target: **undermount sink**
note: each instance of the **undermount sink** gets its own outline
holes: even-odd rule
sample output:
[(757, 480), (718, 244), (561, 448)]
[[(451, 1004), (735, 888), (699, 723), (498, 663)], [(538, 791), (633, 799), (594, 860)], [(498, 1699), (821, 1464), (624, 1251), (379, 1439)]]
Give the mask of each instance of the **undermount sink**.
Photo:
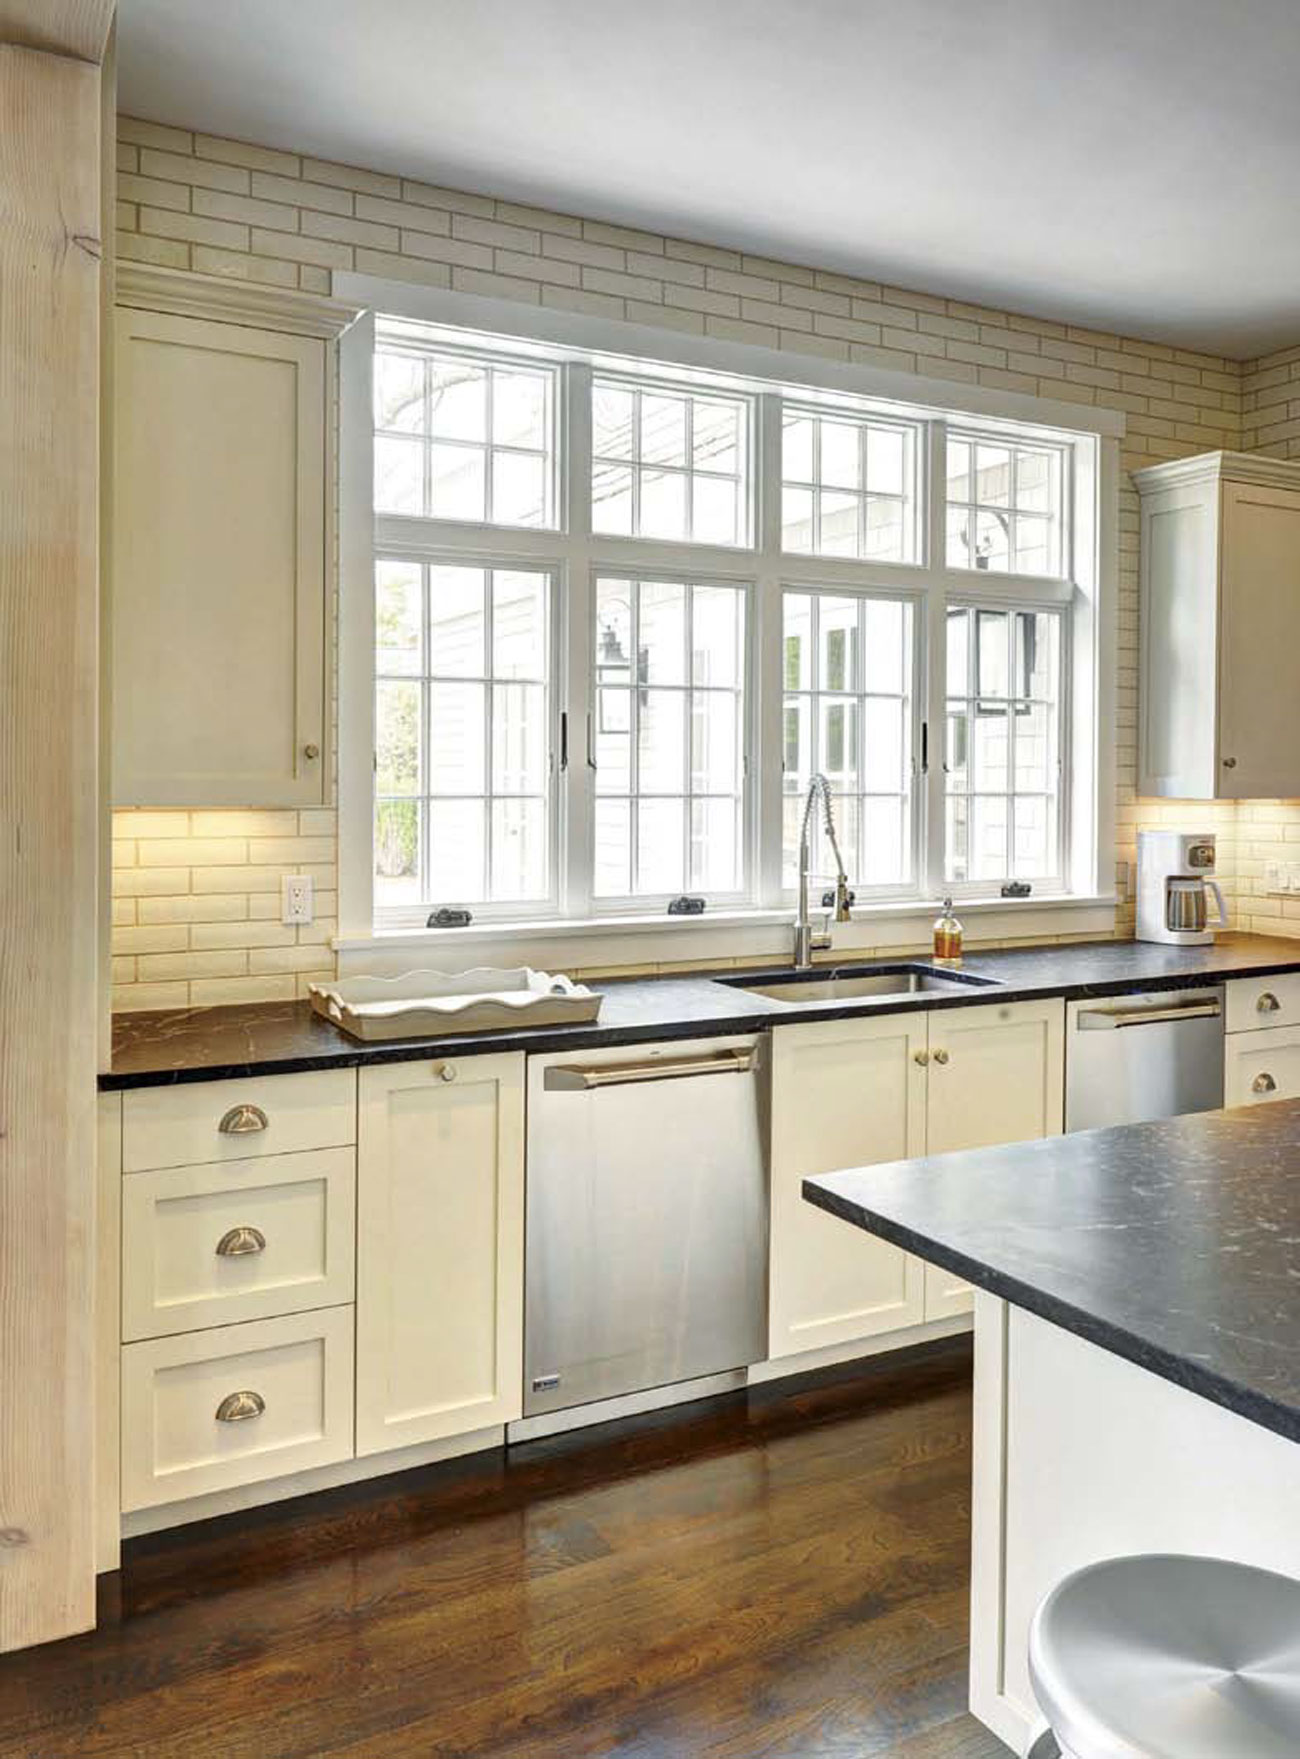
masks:
[(884, 1001), (925, 993), (956, 993), (975, 988), (997, 987), (996, 979), (942, 971), (923, 964), (909, 963), (855, 968), (836, 968), (816, 977), (799, 971), (786, 974), (767, 974), (758, 979), (724, 978), (719, 981), (749, 993), (792, 1004), (854, 999)]

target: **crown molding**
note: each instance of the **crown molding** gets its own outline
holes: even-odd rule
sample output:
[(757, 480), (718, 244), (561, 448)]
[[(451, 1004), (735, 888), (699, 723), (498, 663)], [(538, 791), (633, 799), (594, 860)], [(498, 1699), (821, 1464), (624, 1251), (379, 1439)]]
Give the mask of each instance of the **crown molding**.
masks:
[(242, 324), (326, 339), (337, 338), (366, 308), (329, 297), (237, 279), (208, 276), (121, 260), (116, 265), (115, 299), (118, 306)]
[(1143, 468), (1132, 473), (1134, 481), (1141, 493), (1213, 482), (1226, 481), (1293, 490), (1300, 489), (1300, 462), (1278, 459), (1264, 454), (1227, 451), (1214, 451)]

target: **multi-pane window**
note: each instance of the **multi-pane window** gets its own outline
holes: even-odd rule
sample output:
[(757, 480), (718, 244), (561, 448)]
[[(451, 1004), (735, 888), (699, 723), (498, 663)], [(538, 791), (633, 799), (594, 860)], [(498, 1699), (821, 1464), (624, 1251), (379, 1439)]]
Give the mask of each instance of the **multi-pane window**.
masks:
[(597, 377), (592, 388), (592, 525), (597, 533), (732, 546), (748, 541), (748, 492), (749, 404), (746, 398), (698, 394), (668, 386)]
[(596, 584), (594, 674), (595, 831), (594, 894), (604, 898), (671, 897), (688, 891), (726, 897), (745, 890), (744, 783), (746, 648), (746, 589), (729, 585), (602, 576)]
[(546, 570), (417, 562), (380, 558), (376, 563), (375, 894), (378, 907), (545, 903), (552, 894), (550, 758), (552, 582)]
[(788, 405), (783, 409), (781, 467), (782, 542), (784, 550), (879, 561), (911, 562), (915, 555), (915, 428), (858, 419), (846, 413), (828, 414)]
[(1060, 818), (1063, 618), (1057, 611), (955, 606), (947, 611), (946, 877), (953, 882), (1043, 881), (1061, 878), (1062, 859)]
[[(783, 870), (786, 885), (795, 884), (801, 820), (810, 777), (818, 770), (827, 776), (834, 797), (839, 843), (856, 890), (898, 889), (912, 879), (913, 610), (910, 602), (859, 595), (787, 591), (784, 596), (782, 651), (783, 681)], [(827, 874), (833, 860), (818, 814), (812, 852), (816, 872)]]
[(492, 362), (471, 355), (422, 351), (394, 340), (379, 347), (374, 360), (375, 440), (375, 508), (379, 512), (504, 525), (547, 527), (555, 524), (555, 368), (528, 363)]
[(995, 439), (950, 433), (947, 440), (947, 556), (948, 566), (1055, 577), (1063, 573), (1063, 457), (1060, 447), (1037, 447)]

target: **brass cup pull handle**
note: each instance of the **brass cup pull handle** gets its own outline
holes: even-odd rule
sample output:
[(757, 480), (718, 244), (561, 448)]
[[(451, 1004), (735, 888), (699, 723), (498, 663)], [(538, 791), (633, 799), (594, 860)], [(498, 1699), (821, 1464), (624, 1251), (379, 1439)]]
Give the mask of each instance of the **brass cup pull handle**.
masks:
[(933, 1052), (933, 1060), (938, 1064), (942, 1066), (948, 1064), (950, 1059), (949, 1052), (945, 1049), (940, 1049)]
[(215, 1250), (217, 1255), (223, 1257), (236, 1257), (261, 1253), (266, 1248), (266, 1239), (258, 1228), (250, 1226), (237, 1226), (227, 1231), (218, 1242)]
[(267, 1115), (260, 1107), (250, 1104), (242, 1104), (231, 1107), (222, 1117), (218, 1126), (219, 1132), (223, 1134), (238, 1135), (261, 1132), (267, 1129), (269, 1121)]
[(926, 1066), (930, 1059), (929, 1053), (923, 1050), (919, 1050), (914, 1053), (914, 1061), (921, 1066)]
[(215, 1412), (216, 1421), (224, 1423), (234, 1423), (255, 1419), (265, 1412), (265, 1400), (256, 1391), (242, 1390), (230, 1394), (223, 1398)]
[(1255, 1077), (1252, 1083), (1252, 1091), (1256, 1093), (1268, 1093), (1276, 1091), (1276, 1082), (1273, 1076), (1265, 1071)]
[(1256, 1003), (1257, 1011), (1264, 1012), (1279, 1011), (1280, 1004), (1276, 995), (1271, 992), (1263, 992), (1258, 998)]

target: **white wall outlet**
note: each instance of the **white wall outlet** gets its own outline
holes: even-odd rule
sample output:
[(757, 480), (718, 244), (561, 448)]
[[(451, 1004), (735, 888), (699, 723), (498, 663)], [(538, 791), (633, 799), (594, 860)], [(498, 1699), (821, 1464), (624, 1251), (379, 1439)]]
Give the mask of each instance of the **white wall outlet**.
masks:
[(282, 923), (286, 925), (311, 924), (314, 916), (313, 876), (301, 874), (287, 874), (282, 877)]

